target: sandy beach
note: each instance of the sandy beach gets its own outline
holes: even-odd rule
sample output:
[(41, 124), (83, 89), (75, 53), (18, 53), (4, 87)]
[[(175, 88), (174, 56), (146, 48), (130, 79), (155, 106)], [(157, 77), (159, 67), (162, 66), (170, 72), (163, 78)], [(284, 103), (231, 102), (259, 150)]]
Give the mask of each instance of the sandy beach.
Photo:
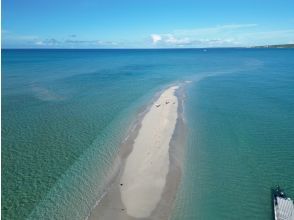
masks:
[(174, 94), (175, 90), (179, 87), (175, 86), (165, 90), (143, 119), (142, 126), (134, 143), (133, 150), (127, 159), (125, 169), (121, 178), (121, 195), (123, 204), (125, 205), (127, 214), (134, 217), (141, 218), (150, 216), (160, 199), (164, 188), (169, 167), (169, 144), (176, 124), (178, 100)]
[(122, 167), (117, 177), (113, 182), (105, 197), (100, 201), (89, 217), (89, 219), (136, 219), (140, 218), (149, 219), (163, 219), (168, 216), (168, 213), (171, 208), (171, 202), (174, 198), (174, 194), (178, 181), (168, 181), (167, 178), (178, 178), (178, 168), (172, 167), (173, 173), (171, 173), (171, 167), (170, 148), (178, 117), (178, 111), (179, 101), (175, 93), (179, 86), (172, 86), (162, 92), (142, 118), (140, 125), (127, 143), (129, 150), (120, 155), (120, 162)]

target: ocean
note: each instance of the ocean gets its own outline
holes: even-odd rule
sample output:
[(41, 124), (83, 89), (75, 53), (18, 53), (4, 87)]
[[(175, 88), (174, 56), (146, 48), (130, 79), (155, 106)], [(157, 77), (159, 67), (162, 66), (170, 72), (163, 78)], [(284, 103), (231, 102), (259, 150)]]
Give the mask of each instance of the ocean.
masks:
[(278, 184), (293, 198), (294, 192), (294, 49), (249, 49), (235, 48), (233, 49), (175, 49), (129, 50), (125, 49), (111, 50), (53, 50), (2, 50), (2, 219), (85, 219), (107, 188), (107, 181), (115, 172), (117, 168), (114, 163), (120, 144), (124, 140), (137, 116), (157, 92), (172, 84), (192, 81), (185, 86), (184, 115), (187, 129), (186, 144), (183, 148), (184, 158), (181, 182), (176, 197), (171, 219), (227, 219), (254, 219), (265, 220), (272, 219), (271, 188)]

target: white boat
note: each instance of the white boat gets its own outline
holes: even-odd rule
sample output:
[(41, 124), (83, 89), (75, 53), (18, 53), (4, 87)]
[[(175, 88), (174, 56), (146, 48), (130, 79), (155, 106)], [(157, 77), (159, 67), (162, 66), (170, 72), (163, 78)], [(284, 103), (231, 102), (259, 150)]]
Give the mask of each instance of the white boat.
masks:
[(279, 186), (272, 190), (273, 198), (273, 202), (274, 216), (275, 220), (294, 220), (294, 204), (292, 199), (286, 196), (286, 194), (281, 190)]

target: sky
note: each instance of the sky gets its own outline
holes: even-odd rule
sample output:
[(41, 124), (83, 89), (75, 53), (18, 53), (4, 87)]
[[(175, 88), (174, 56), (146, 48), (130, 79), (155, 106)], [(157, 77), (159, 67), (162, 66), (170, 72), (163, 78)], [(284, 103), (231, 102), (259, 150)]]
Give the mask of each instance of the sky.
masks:
[(2, 0), (2, 23), (1, 32), (3, 48), (191, 48), (214, 47), (232, 47), (277, 44), (294, 43), (294, 0), (157, 0), (33, 0)]

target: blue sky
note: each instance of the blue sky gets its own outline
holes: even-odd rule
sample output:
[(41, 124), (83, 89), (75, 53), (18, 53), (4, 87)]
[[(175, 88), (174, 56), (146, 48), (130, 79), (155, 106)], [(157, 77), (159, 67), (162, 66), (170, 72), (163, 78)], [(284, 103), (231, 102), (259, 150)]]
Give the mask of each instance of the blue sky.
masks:
[(7, 48), (147, 48), (186, 47), (213, 47), (246, 46), (287, 43), (294, 43), (294, 0), (288, 0), (175, 0), (69, 0), (2, 0), (2, 47)]

